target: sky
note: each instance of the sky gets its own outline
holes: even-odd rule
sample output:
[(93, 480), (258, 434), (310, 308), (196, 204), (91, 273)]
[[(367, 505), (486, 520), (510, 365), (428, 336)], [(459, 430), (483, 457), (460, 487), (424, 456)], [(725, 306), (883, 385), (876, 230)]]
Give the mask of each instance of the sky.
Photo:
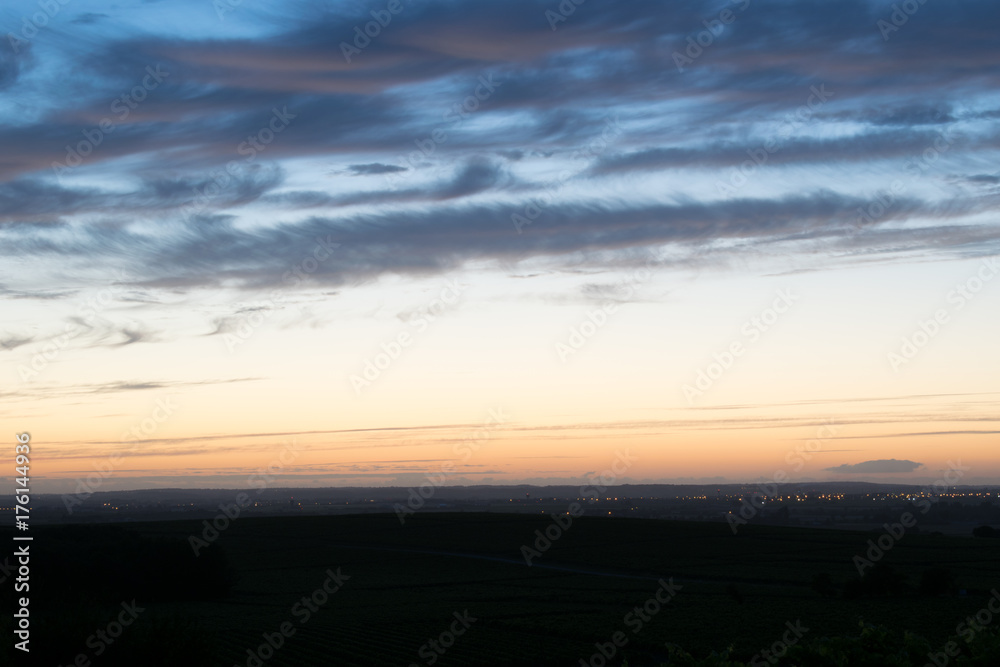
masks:
[(169, 487), (239, 488), (263, 468), (278, 486), (407, 486), (441, 478), (449, 484), (575, 483), (610, 471), (615, 483), (847, 480), (928, 484), (955, 470), (962, 484), (1000, 484), (998, 388), (1000, 312), (1000, 171), (1000, 4), (985, 1), (925, 2), (755, 0), (658, 2), (491, 0), (336, 2), (201, 0), (170, 2), (17, 1), (0, 7), (0, 305), (0, 422), (8, 436), (30, 432), (35, 491), (105, 490)]

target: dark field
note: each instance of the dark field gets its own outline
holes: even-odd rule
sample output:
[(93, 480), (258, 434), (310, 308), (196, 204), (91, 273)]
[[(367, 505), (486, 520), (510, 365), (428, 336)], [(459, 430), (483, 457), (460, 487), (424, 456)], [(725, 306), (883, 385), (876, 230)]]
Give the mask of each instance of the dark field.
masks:
[[(860, 620), (884, 626), (892, 633), (916, 632), (936, 647), (943, 645), (967, 616), (983, 609), (1000, 581), (1000, 540), (906, 534), (881, 560), (896, 578), (890, 588), (851, 599), (843, 591), (860, 578), (852, 561), (877, 534), (746, 525), (734, 536), (726, 524), (580, 517), (528, 568), (520, 551), (553, 521), (549, 516), (417, 513), (401, 525), (395, 515), (376, 515), (238, 519), (195, 559), (187, 538), (203, 532), (201, 521), (158, 522), (118, 526), (45, 526), (34, 530), (32, 582), (34, 623), (32, 658), (67, 666), (81, 653), (93, 664), (192, 665), (570, 665), (589, 664), (597, 642), (607, 644), (618, 631), (627, 641), (606, 664), (655, 665), (667, 662), (666, 643), (675, 643), (697, 657), (730, 648), (733, 659), (747, 660), (783, 637), (787, 621), (808, 629), (806, 639), (837, 635), (858, 636)], [(89, 637), (116, 619), (133, 597), (144, 610), (107, 646)], [(953, 580), (933, 595), (918, 590), (926, 571), (942, 567)], [(657, 612), (658, 602), (637, 615), (633, 610), (646, 604), (672, 576), (676, 595)], [(343, 586), (310, 611), (300, 600), (338, 582)], [(261, 651), (262, 662), (252, 658), (267, 636), (281, 648)], [(427, 642), (435, 638), (447, 644), (455, 630), (454, 644), (437, 651)], [(830, 582), (819, 586), (815, 577), (826, 573)], [(276, 638), (284, 622), (287, 637)]]

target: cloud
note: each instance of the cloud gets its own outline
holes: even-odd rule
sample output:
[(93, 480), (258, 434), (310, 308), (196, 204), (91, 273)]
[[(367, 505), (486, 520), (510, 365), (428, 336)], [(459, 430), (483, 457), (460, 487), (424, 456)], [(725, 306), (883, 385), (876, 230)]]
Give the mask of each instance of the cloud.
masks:
[[(6, 154), (1, 173), (10, 179), (48, 168), (109, 114), (115, 128), (84, 162), (90, 165), (128, 155), (178, 164), (218, 166), (231, 159), (242, 139), (262, 128), (273, 108), (287, 105), (297, 116), (290, 129), (266, 148), (268, 158), (369, 152), (374, 159), (352, 165), (389, 165), (442, 124), (442, 111), (476, 94), (481, 76), (503, 82), (473, 115), (480, 118), (514, 116), (499, 132), (467, 132), (471, 121), (445, 124), (447, 140), (436, 145), (437, 154), (458, 152), (471, 144), (513, 156), (565, 146), (580, 134), (587, 107), (649, 107), (656, 98), (652, 91), (669, 88), (675, 108), (670, 131), (658, 124), (636, 134), (634, 145), (647, 146), (650, 138), (671, 135), (688, 141), (713, 135), (732, 119), (770, 120), (792, 112), (806, 100), (811, 85), (826, 82), (844, 112), (874, 127), (906, 128), (948, 124), (959, 118), (948, 104), (927, 104), (926, 95), (991, 80), (996, 49), (978, 27), (998, 20), (1000, 10), (984, 3), (955, 12), (943, 7), (921, 7), (921, 18), (887, 43), (874, 29), (874, 8), (866, 0), (845, 0), (835, 8), (773, 0), (754, 2), (695, 65), (701, 76), (687, 76), (673, 67), (672, 52), (685, 46), (685, 36), (703, 30), (701, 20), (718, 13), (713, 2), (620, 4), (611, 0), (592, 0), (554, 33), (543, 17), (549, 3), (534, 0), (453, 3), (441, 0), (395, 16), (393, 25), (349, 64), (338, 44), (350, 39), (358, 22), (371, 19), (365, 12), (318, 13), (310, 4), (274, 11), (273, 21), (259, 20), (260, 33), (252, 38), (227, 33), (224, 25), (210, 37), (189, 38), (166, 29), (127, 39), (112, 29), (117, 17), (83, 13), (76, 20), (100, 22), (84, 36), (64, 35), (93, 76), (64, 90), (36, 119), (0, 133)], [(108, 102), (132, 90), (151, 63), (171, 74), (123, 119), (109, 113)], [(5, 55), (0, 81), (23, 83), (15, 59)], [(949, 52), (946, 64), (932, 54)]]
[(87, 25), (96, 23), (102, 19), (109, 18), (109, 14), (89, 12), (78, 14), (70, 23), (81, 25)]
[(348, 167), (355, 175), (374, 175), (403, 172), (408, 168), (398, 166), (378, 163), (371, 163), (367, 164), (355, 164)]
[[(837, 436), (832, 439), (862, 439), (885, 438), (901, 438), (924, 437), (930, 437), (946, 435), (991, 435), (1000, 434), (1000, 431), (992, 430), (950, 430), (946, 431), (903, 432), (876, 435), (854, 436)], [(991, 419), (984, 419), (981, 421), (996, 421)], [(962, 420), (965, 421), (977, 421), (977, 419)]]
[(12, 336), (7, 336), (9, 337), (0, 338), (0, 348), (9, 351), (17, 349), (17, 348), (30, 343), (35, 339), (30, 336), (26, 337)]
[(473, 157), (458, 169), (452, 181), (444, 186), (437, 189), (433, 196), (440, 199), (452, 199), (472, 195), (492, 188), (498, 185), (508, 177), (505, 170), (500, 164), (481, 157)]
[[(942, 136), (940, 132), (892, 129), (867, 131), (847, 137), (829, 138), (800, 137), (788, 135), (749, 137), (738, 143), (730, 141), (687, 147), (660, 147), (622, 154), (609, 154), (596, 159), (587, 173), (592, 176), (639, 171), (701, 167), (723, 167), (733, 171), (748, 158), (748, 151), (757, 151), (766, 146), (774, 146), (768, 151), (765, 166), (870, 161), (916, 156), (939, 141)], [(990, 135), (988, 139), (972, 141), (954, 134), (950, 139), (952, 149), (970, 142), (970, 150), (995, 150), (1000, 142), (1000, 135)]]
[[(194, 39), (166, 23), (151, 22), (142, 35), (124, 31), (125, 17), (109, 9), (85, 30), (59, 33), (68, 47), (0, 55), (0, 84), (32, 98), (31, 113), (8, 110), (0, 127), (0, 253), (44, 260), (58, 256), (83, 268), (113, 261), (133, 264), (146, 287), (186, 290), (223, 284), (252, 288), (276, 285), (321, 236), (343, 244), (338, 262), (324, 262), (311, 278), (328, 286), (362, 282), (389, 273), (425, 275), (484, 261), (506, 266), (537, 258), (553, 269), (625, 267), (668, 245), (682, 261), (722, 264), (752, 245), (782, 254), (836, 257), (838, 262), (887, 261), (923, 252), (949, 257), (1000, 250), (1000, 232), (979, 215), (997, 208), (995, 187), (963, 188), (962, 181), (907, 164), (947, 136), (948, 174), (972, 174), (966, 183), (993, 186), (992, 176), (978, 173), (1000, 146), (989, 85), (1000, 82), (995, 44), (979, 27), (1000, 20), (1000, 8), (981, 2), (957, 12), (929, 4), (888, 42), (874, 28), (879, 8), (864, 0), (845, 0), (834, 6), (766, 0), (752, 3), (685, 73), (677, 70), (671, 56), (719, 10), (711, 1), (633, 3), (590, 0), (552, 32), (543, 1), (460, 2), (433, 0), (399, 14), (373, 43), (348, 63), (339, 46), (369, 14), (353, 7), (323, 14), (307, 3), (243, 16), (253, 36), (229, 21)], [(848, 226), (880, 193), (868, 170), (881, 161), (887, 174), (907, 174), (907, 188), (878, 219), (856, 234)], [(712, 182), (726, 179), (778, 132), (780, 142), (749, 186), (725, 200)], [(337, 165), (337, 175), (388, 177), (397, 187), (369, 185), (374, 179), (316, 178), (307, 165)], [(519, 235), (510, 218), (535, 206), (539, 215)], [(86, 82), (55, 77), (72, 63), (88, 69)], [(609, 140), (602, 133), (609, 118), (620, 119), (621, 132)], [(819, 109), (806, 106), (819, 87), (831, 94)], [(53, 169), (73, 152), (83, 155), (79, 167)], [(268, 128), (276, 112), (290, 116), (281, 133)], [(148, 90), (148, 67), (167, 73)]]
[(96, 394), (111, 394), (138, 391), (161, 390), (177, 390), (188, 387), (256, 381), (261, 378), (248, 377), (216, 380), (190, 381), (141, 381), (137, 380), (84, 384), (26, 384), (13, 391), (0, 391), (0, 397), (13, 401), (35, 401), (72, 396), (88, 396)]
[(95, 187), (72, 187), (36, 178), (24, 178), (0, 184), (0, 223), (39, 223), (39, 227), (56, 227), (68, 216), (92, 213), (115, 214), (161, 212), (182, 212), (189, 216), (205, 215), (216, 209), (243, 206), (256, 200), (281, 185), (285, 178), (285, 171), (276, 165), (249, 165), (218, 175), (206, 175), (182, 177), (141, 177), (130, 190), (108, 190)]
[[(0, 251), (7, 255), (57, 254), (65, 258), (129, 262), (138, 276), (133, 283), (163, 287), (213, 286), (225, 282), (251, 288), (280, 285), (286, 272), (314, 250), (318, 238), (340, 244), (336, 261), (322, 262), (310, 276), (314, 282), (335, 286), (369, 279), (387, 273), (419, 275), (453, 270), (471, 261), (513, 262), (531, 258), (579, 262), (586, 256), (596, 266), (629, 266), (649, 255), (649, 248), (670, 244), (696, 257), (713, 244), (808, 243), (824, 242), (850, 250), (857, 243), (867, 255), (965, 247), (1000, 242), (1000, 229), (987, 225), (956, 227), (945, 223), (914, 229), (895, 227), (883, 231), (877, 224), (856, 239), (853, 228), (857, 209), (869, 201), (824, 190), (774, 199), (746, 198), (711, 202), (645, 203), (609, 199), (552, 203), (538, 220), (518, 234), (512, 223), (512, 214), (524, 211), (531, 197), (506, 202), (461, 203), (308, 218), (300, 222), (249, 228), (235, 225), (229, 217), (216, 215), (193, 217), (164, 226), (156, 232), (110, 225), (81, 228), (74, 234), (11, 235)], [(956, 200), (942, 204), (900, 197), (878, 223), (975, 213), (990, 206), (991, 202)], [(428, 200), (472, 194), (505, 178), (495, 165), (474, 163), (458, 168), (455, 178), (425, 192)]]
[(885, 459), (878, 460), (870, 460), (855, 464), (845, 464), (838, 466), (823, 469), (826, 471), (844, 474), (851, 473), (908, 473), (924, 466), (923, 464), (907, 460)]
[(986, 174), (976, 174), (965, 177), (967, 181), (975, 184), (984, 185), (993, 185), (1000, 184), (1000, 175)]
[(954, 122), (956, 118), (952, 113), (950, 105), (913, 105), (906, 107), (877, 112), (872, 115), (870, 122), (877, 125), (899, 125), (909, 127), (919, 125), (934, 125)]
[(56, 300), (64, 299), (76, 295), (78, 290), (57, 290), (27, 291), (11, 290), (0, 286), (0, 297), (4, 297), (12, 299)]
[(15, 37), (15, 41), (11, 41), (0, 50), (0, 90), (4, 90), (13, 86), (21, 79), (21, 75), (28, 66), (34, 63), (30, 43)]

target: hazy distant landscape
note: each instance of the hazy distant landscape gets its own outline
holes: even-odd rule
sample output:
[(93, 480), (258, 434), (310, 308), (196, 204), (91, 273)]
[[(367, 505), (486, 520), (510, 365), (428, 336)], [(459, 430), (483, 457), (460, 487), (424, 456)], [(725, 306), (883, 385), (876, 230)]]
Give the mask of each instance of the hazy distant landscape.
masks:
[(734, 485), (618, 485), (603, 487), (599, 492), (592, 486), (452, 486), (337, 488), (158, 489), (93, 493), (83, 497), (72, 494), (34, 496), (36, 522), (74, 523), (140, 521), (215, 517), (225, 505), (239, 505), (239, 517), (393, 513), (402, 525), (417, 512), (565, 513), (570, 502), (581, 502), (588, 516), (723, 522), (735, 531), (747, 523), (851, 529), (877, 529), (885, 522), (896, 521), (907, 510), (919, 517), (911, 532), (931, 531), (970, 536), (972, 529), (982, 525), (1000, 525), (1000, 487), (935, 487), (931, 485), (890, 485), (858, 482), (848, 483), (829, 482), (775, 485), (766, 483)]

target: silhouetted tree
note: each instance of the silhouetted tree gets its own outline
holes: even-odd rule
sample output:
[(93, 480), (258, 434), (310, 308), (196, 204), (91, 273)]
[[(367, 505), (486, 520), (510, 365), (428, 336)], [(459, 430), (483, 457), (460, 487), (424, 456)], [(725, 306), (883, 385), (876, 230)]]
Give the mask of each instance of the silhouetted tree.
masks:
[(1000, 538), (1000, 531), (989, 526), (984, 525), (976, 528), (972, 532), (973, 536), (980, 538)]

